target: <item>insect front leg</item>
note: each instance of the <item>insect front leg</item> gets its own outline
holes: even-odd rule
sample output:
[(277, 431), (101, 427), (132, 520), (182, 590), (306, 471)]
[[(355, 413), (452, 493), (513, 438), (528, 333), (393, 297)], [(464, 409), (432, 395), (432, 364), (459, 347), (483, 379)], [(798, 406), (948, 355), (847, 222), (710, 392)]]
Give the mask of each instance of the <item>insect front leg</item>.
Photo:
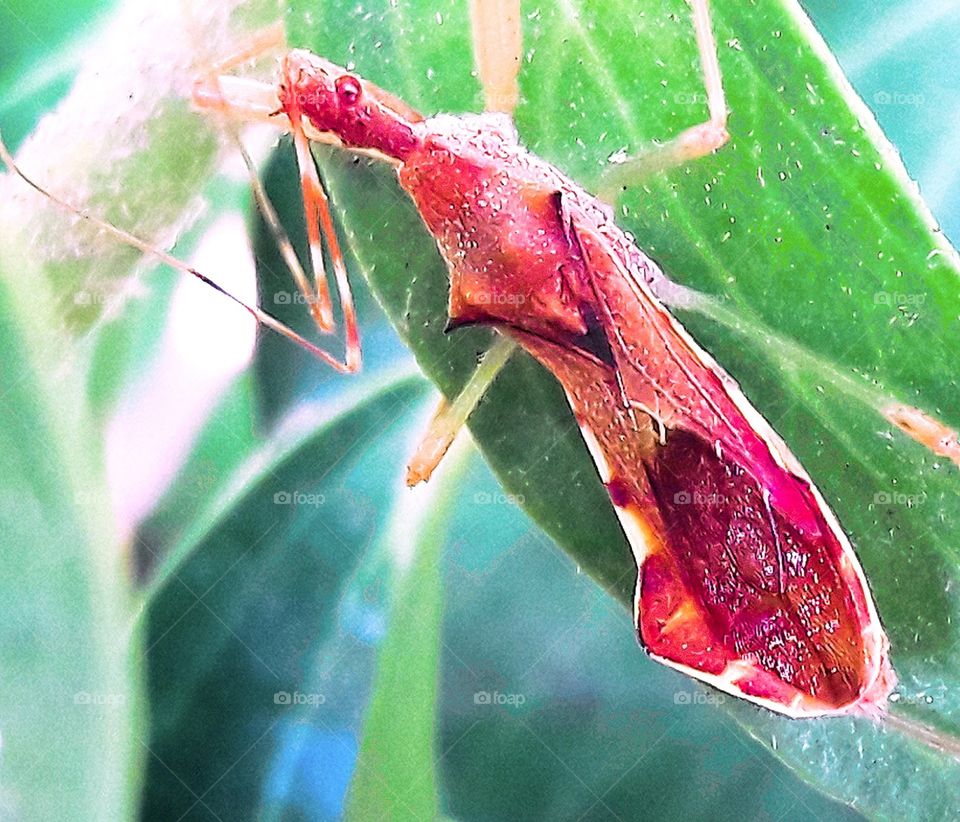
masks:
[[(283, 43), (282, 27), (278, 32), (269, 29), (235, 54), (217, 64), (205, 80), (197, 83), (193, 95), (195, 104), (221, 116), (248, 169), (255, 202), (320, 333), (332, 333), (336, 328), (330, 289), (327, 281), (321, 237), (325, 240), (333, 266), (345, 328), (345, 354), (343, 360), (335, 360), (334, 368), (347, 373), (359, 372), (362, 360), (359, 332), (352, 295), (343, 257), (330, 211), (329, 202), (310, 152), (308, 136), (299, 110), (287, 110), (281, 104), (275, 87), (221, 73)], [(298, 165), (313, 275), (311, 282), (268, 197), (253, 162), (244, 148), (235, 123), (263, 119), (292, 132)]]
[(709, 0), (688, 0), (692, 8), (694, 26), (707, 99), (709, 119), (685, 130), (668, 142), (646, 150), (633, 157), (609, 166), (602, 176), (599, 186), (599, 197), (613, 203), (621, 191), (632, 185), (636, 185), (652, 175), (712, 153), (723, 146), (728, 140), (727, 121), (728, 113), (709, 8)]
[[(267, 198), (252, 161), (244, 148), (237, 132), (237, 122), (266, 121), (286, 129), (290, 126), (282, 112), (278, 113), (279, 101), (276, 86), (250, 79), (233, 77), (222, 72), (252, 60), (283, 45), (283, 27), (274, 26), (262, 31), (229, 57), (216, 63), (193, 87), (193, 101), (196, 106), (223, 117), (226, 127), (234, 138), (249, 170), (256, 200), (279, 244), (285, 259), (297, 279), (296, 271), (306, 280), (292, 247), (281, 228), (274, 209)], [(344, 311), (347, 327), (347, 354), (342, 360), (316, 345), (256, 305), (247, 302), (202, 273), (160, 248), (51, 192), (21, 169), (0, 138), (0, 162), (30, 186), (64, 210), (96, 226), (122, 243), (159, 260), (174, 269), (197, 279), (244, 309), (262, 326), (285, 337), (340, 373), (351, 373), (360, 369), (359, 342), (348, 288)], [(342, 274), (342, 258), (327, 210), (324, 231), (330, 233), (331, 255)]]
[(192, 93), (192, 100), (195, 106), (204, 110), (218, 112), (233, 119), (248, 122), (260, 121), (269, 122), (278, 104), (276, 92), (273, 85), (246, 78), (231, 76), (228, 72), (279, 50), (285, 46), (286, 37), (282, 23), (278, 23), (256, 33), (235, 51), (208, 67), (203, 76), (195, 80)]
[(328, 197), (320, 179), (299, 114), (288, 112), (296, 152), (314, 281), (312, 286), (267, 194), (251, 159), (237, 138), (237, 144), (249, 171), (255, 199), (267, 226), (278, 245), (282, 257), (307, 304), (318, 330), (325, 334), (335, 330), (331, 296), (326, 276), (321, 235), (326, 242), (334, 271), (344, 324), (345, 352), (343, 360), (334, 359), (330, 364), (343, 373), (357, 373), (362, 366), (362, 352), (354, 303), (345, 263), (330, 210)]
[(359, 335), (352, 295), (344, 261), (330, 211), (328, 198), (319, 176), (300, 118), (296, 116), (292, 120), (293, 137), (299, 171), (304, 213), (306, 221), (309, 251), (314, 275), (314, 296), (318, 304), (315, 316), (320, 330), (331, 330), (334, 326), (331, 299), (324, 266), (321, 233), (326, 240), (334, 270), (344, 320), (346, 339), (346, 351), (345, 360), (349, 370), (359, 370), (361, 360)]

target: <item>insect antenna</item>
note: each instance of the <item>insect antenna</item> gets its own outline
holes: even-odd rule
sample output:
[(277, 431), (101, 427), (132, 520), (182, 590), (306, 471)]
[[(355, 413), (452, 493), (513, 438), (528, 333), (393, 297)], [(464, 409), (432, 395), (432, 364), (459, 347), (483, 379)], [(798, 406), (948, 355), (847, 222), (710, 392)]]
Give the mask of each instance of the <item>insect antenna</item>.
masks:
[(231, 300), (251, 314), (259, 324), (285, 337), (306, 350), (340, 373), (353, 373), (358, 369), (349, 356), (342, 362), (268, 313), (248, 303), (192, 267), (167, 252), (54, 194), (26, 174), (18, 165), (4, 143), (0, 134), (0, 158), (10, 171), (14, 173), (33, 189), (65, 210), (96, 226), (125, 244), (147, 254), (152, 255), (171, 268), (194, 277)]

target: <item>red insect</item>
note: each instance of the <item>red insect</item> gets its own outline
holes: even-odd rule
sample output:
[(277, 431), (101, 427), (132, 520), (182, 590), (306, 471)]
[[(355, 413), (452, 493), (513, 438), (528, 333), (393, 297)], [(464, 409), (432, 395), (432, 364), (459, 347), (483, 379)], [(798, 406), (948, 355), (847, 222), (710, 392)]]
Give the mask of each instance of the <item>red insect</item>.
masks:
[[(309, 138), (384, 157), (397, 167), (400, 184), (412, 196), (450, 271), (450, 325), (491, 324), (541, 362), (561, 383), (637, 560), (635, 617), (640, 640), (654, 658), (725, 691), (793, 717), (882, 711), (896, 679), (887, 658), (887, 642), (857, 558), (831, 511), (789, 450), (742, 394), (733, 380), (697, 345), (654, 295), (665, 275), (615, 224), (611, 208), (520, 145), (508, 119), (497, 115), (420, 117), (383, 90), (308, 52), (293, 51), (284, 58), (277, 97), (251, 87), (225, 97), (219, 80), (198, 87), (197, 100), (206, 107), (229, 107), (281, 119), (292, 130), (301, 169), (316, 283), (309, 284), (264, 197), (257, 196), (322, 330), (332, 329), (333, 315), (322, 266), (321, 230), (333, 259), (346, 328), (346, 357), (340, 362), (254, 307), (247, 307), (262, 322), (303, 344), (340, 370), (355, 371), (360, 365), (359, 339), (347, 279), (325, 195), (309, 152)], [(711, 117), (636, 165), (658, 168), (714, 151), (726, 141), (726, 110), (705, 0), (692, 0)], [(490, 365), (452, 406), (442, 408), (424, 448), (411, 467), (412, 482), (427, 477), (497, 369)], [(490, 97), (512, 105), (509, 71), (492, 71), (504, 61), (494, 53), (479, 59)]]

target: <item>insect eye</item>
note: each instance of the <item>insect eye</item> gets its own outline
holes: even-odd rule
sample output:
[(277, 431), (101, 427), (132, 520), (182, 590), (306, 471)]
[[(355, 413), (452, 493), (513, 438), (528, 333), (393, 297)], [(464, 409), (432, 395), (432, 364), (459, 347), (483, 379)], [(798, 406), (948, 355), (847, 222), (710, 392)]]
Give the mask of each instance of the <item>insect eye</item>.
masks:
[(362, 90), (359, 80), (351, 75), (343, 75), (338, 77), (335, 83), (337, 94), (342, 104), (349, 106), (355, 105), (361, 96)]

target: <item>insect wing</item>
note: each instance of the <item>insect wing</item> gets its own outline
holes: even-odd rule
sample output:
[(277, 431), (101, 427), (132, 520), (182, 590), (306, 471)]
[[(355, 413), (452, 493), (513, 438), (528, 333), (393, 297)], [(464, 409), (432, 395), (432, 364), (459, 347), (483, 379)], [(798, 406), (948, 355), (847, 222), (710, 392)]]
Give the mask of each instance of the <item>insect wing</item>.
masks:
[(735, 382), (698, 346), (637, 277), (633, 277), (602, 236), (571, 221), (584, 260), (586, 274), (613, 353), (621, 415), (643, 446), (625, 450), (622, 435), (595, 425), (590, 409), (574, 408), (633, 549), (639, 567), (635, 615), (641, 640), (654, 657), (728, 692), (794, 717), (882, 709), (895, 680), (886, 657), (887, 642), (856, 556), (831, 511), (786, 446), (743, 396)]

